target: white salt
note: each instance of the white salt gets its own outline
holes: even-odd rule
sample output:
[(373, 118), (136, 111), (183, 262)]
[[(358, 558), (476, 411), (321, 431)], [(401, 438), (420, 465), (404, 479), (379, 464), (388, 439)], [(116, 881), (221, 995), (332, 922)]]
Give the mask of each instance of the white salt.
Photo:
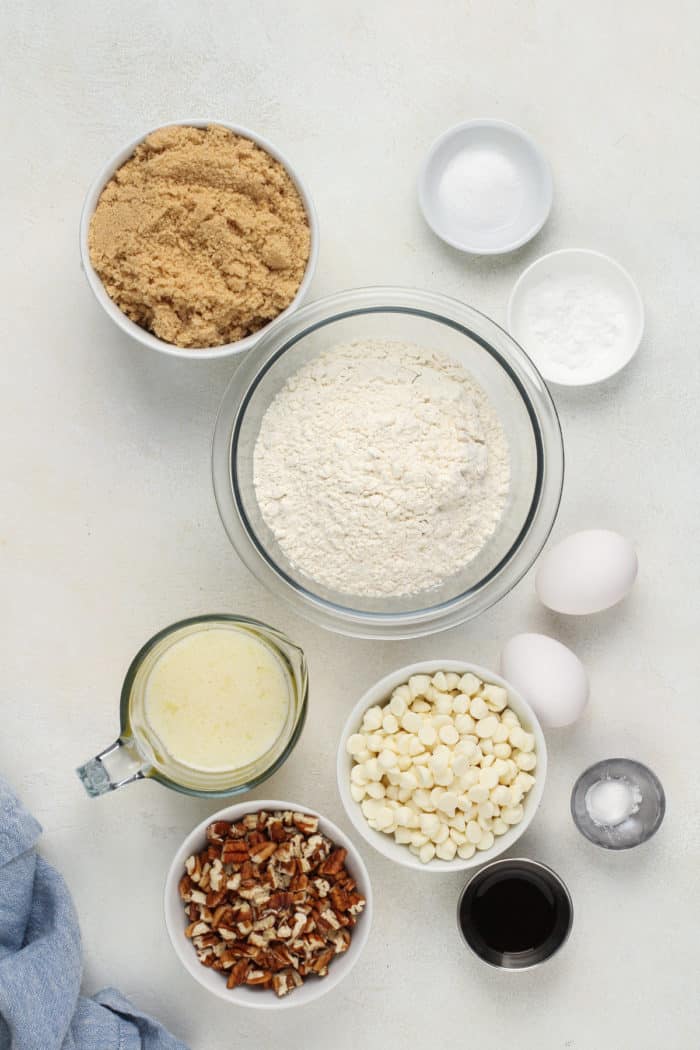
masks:
[(605, 778), (591, 785), (585, 796), (585, 805), (589, 816), (596, 825), (603, 827), (612, 827), (619, 824), (638, 811), (643, 797), (638, 786), (623, 778)]

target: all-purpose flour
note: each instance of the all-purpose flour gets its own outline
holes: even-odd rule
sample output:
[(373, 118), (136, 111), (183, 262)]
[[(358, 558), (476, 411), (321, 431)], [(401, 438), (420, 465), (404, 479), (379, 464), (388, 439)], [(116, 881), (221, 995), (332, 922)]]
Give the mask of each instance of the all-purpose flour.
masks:
[(365, 341), (339, 346), (319, 356), (291, 377), (264, 414), (254, 453), (254, 484), (262, 515), (289, 561), (300, 571), (333, 590), (364, 596), (405, 596), (437, 585), (467, 564), (485, 545), (502, 516), (509, 486), (509, 452), (503, 428), (482, 389), (459, 364), (446, 357), (409, 344), (384, 341)]

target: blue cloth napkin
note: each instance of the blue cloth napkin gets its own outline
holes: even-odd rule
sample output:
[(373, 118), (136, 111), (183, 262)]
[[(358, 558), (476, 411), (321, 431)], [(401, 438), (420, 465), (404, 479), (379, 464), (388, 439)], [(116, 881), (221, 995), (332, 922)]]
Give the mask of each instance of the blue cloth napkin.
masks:
[(59, 873), (35, 853), (35, 846), (42, 829), (38, 822), (26, 811), (7, 784), (0, 777), (0, 1050), (135, 1050), (187, 1050), (187, 1046), (172, 1036), (153, 1020), (138, 1011), (117, 991), (108, 987), (91, 999), (79, 996), (82, 968), (79, 924), (68, 889)]

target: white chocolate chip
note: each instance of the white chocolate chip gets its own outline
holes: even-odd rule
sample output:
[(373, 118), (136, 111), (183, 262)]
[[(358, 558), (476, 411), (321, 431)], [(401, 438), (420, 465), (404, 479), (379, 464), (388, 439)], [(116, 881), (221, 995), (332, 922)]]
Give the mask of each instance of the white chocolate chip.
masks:
[(433, 787), (434, 781), (431, 769), (426, 765), (414, 766), (414, 772), (419, 788), (429, 789)]
[(485, 718), (490, 714), (489, 709), (485, 702), (482, 698), (477, 696), (472, 699), (470, 705), (470, 713), (472, 717), (478, 721)]
[(364, 764), (364, 768), (368, 779), (379, 781), (384, 774), (384, 769), (380, 766), (378, 761), (375, 757)]
[(420, 818), (420, 829), (426, 836), (430, 837), (437, 832), (440, 826), (440, 819), (436, 813), (423, 813)]
[(500, 686), (489, 683), (484, 685), (481, 690), (481, 694), (485, 700), (493, 710), (501, 712), (506, 707), (508, 698), (507, 690)]
[(408, 709), (401, 719), (401, 727), (407, 732), (413, 734), (417, 734), (422, 726), (422, 719), (420, 715)]
[(480, 772), (479, 777), (479, 783), (485, 786), (489, 791), (494, 788), (495, 788), (499, 781), (499, 777), (497, 771), (491, 767), (487, 767)]
[(458, 800), (457, 795), (452, 792), (444, 791), (437, 803), (437, 809), (451, 817), (455, 816)]
[(391, 808), (385, 805), (378, 810), (375, 817), (377, 828), (381, 830), (386, 830), (394, 825), (394, 814)]
[(407, 703), (403, 696), (395, 692), (392, 696), (389, 706), (390, 711), (396, 719), (400, 720), (407, 712)]
[(459, 733), (453, 724), (451, 723), (444, 725), (440, 728), (439, 733), (440, 740), (447, 745), (452, 745), (457, 743), (459, 739)]
[(382, 713), (381, 708), (377, 706), (370, 707), (365, 713), (363, 720), (363, 729), (368, 732), (373, 732), (379, 729), (382, 724)]
[(390, 712), (385, 713), (382, 722), (382, 728), (386, 734), (394, 734), (398, 731), (399, 725), (398, 721), (394, 714)]
[(468, 841), (474, 844), (478, 843), (481, 838), (483, 829), (480, 826), (477, 821), (469, 821), (466, 826), (466, 834)]
[(418, 735), (421, 742), (427, 747), (432, 747), (435, 743), (437, 739), (437, 734), (435, 728), (429, 723), (425, 723), (421, 728)]
[(476, 843), (476, 850), (483, 851), (489, 849), (494, 845), (494, 834), (489, 830), (484, 830), (478, 843)]
[(360, 733), (350, 735), (346, 744), (346, 751), (351, 755), (355, 755), (365, 750), (365, 736)]
[(526, 752), (520, 751), (517, 755), (515, 761), (520, 770), (529, 771), (535, 768), (536, 764), (536, 758), (534, 752)]
[(475, 695), (481, 687), (482, 683), (476, 676), (471, 673), (466, 673), (461, 678), (459, 682), (459, 687), (462, 693), (463, 693), (470, 697)]
[(457, 851), (457, 845), (448, 837), (436, 847), (435, 852), (436, 856), (441, 859), (447, 861), (453, 860)]
[(408, 682), (408, 686), (411, 696), (415, 701), (416, 698), (424, 696), (426, 691), (431, 684), (429, 676), (425, 675), (414, 675), (409, 678)]
[(469, 707), (469, 697), (462, 693), (461, 693), (452, 698), (452, 711), (456, 714), (467, 714)]
[(495, 716), (491, 715), (479, 720), (476, 725), (476, 734), (480, 739), (484, 739), (492, 737), (498, 725), (498, 720)]
[(436, 848), (432, 842), (427, 842), (420, 847), (419, 857), (422, 863), (427, 863), (435, 857), (436, 853)]
[(460, 859), (467, 860), (474, 856), (475, 850), (475, 846), (470, 841), (459, 846), (458, 847), (457, 853)]
[(437, 845), (438, 845), (447, 840), (449, 836), (450, 830), (447, 824), (441, 821), (436, 832), (431, 836), (431, 840)]
[(456, 715), (454, 721), (455, 727), (462, 736), (474, 733), (476, 725), (475, 721), (470, 715), (465, 713)]
[(383, 770), (388, 770), (394, 768), (397, 764), (397, 756), (393, 751), (386, 749), (381, 751), (378, 757), (378, 763)]

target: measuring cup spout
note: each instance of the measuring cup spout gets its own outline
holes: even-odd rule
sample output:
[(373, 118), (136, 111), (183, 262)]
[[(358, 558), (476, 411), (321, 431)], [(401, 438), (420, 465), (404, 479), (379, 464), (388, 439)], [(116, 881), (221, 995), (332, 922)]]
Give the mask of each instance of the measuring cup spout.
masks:
[(147, 774), (149, 767), (135, 749), (132, 741), (119, 738), (115, 743), (77, 769), (76, 771), (88, 795), (93, 798), (120, 788), (133, 781), (141, 779)]

